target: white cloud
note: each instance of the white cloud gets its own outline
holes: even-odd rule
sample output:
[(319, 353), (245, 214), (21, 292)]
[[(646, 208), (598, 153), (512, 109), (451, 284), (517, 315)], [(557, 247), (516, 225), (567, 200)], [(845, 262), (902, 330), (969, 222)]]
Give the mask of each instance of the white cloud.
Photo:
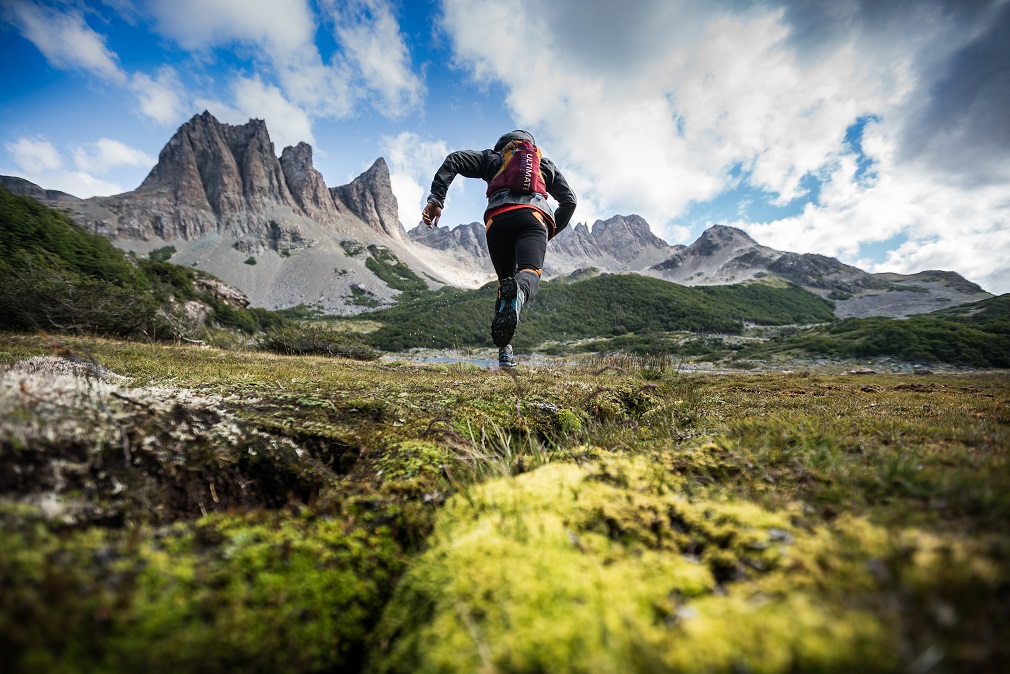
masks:
[(46, 189), (60, 190), (79, 197), (85, 198), (97, 195), (110, 195), (125, 191), (119, 184), (93, 175), (85, 170), (68, 170), (65, 158), (51, 142), (44, 138), (37, 138), (23, 138), (4, 144), (9, 156), (17, 166), (15, 170), (1, 169), (0, 173), (8, 173), (18, 175)]
[[(931, 171), (921, 164), (899, 162), (897, 141), (882, 124), (868, 124), (864, 131), (863, 150), (873, 160), (878, 179), (869, 183), (856, 179), (857, 165), (853, 154), (836, 157), (829, 181), (823, 185), (819, 202), (807, 204), (801, 215), (766, 223), (736, 222), (731, 224), (745, 229), (760, 243), (782, 250), (827, 254), (872, 271), (912, 273), (926, 269), (954, 270), (994, 293), (1010, 292), (1010, 265), (1005, 251), (1010, 250), (1010, 186), (982, 185), (969, 189), (956, 185), (937, 183)], [(908, 240), (889, 253), (885, 262), (875, 263), (859, 259), (860, 244), (887, 241), (900, 234)]]
[(245, 124), (252, 118), (264, 119), (277, 155), (287, 146), (293, 146), (302, 141), (314, 144), (311, 121), (308, 116), (302, 109), (288, 101), (277, 87), (262, 82), (258, 76), (251, 78), (237, 78), (232, 85), (235, 106), (215, 100), (197, 100), (198, 107), (205, 108), (222, 122), (233, 124)]
[(76, 149), (73, 153), (74, 161), (78, 169), (85, 172), (104, 174), (115, 167), (128, 166), (152, 168), (157, 160), (140, 150), (133, 148), (113, 139), (103, 138)]
[(122, 84), (126, 82), (127, 76), (120, 67), (117, 56), (106, 46), (105, 38), (91, 29), (80, 14), (73, 12), (64, 13), (55, 8), (44, 8), (25, 0), (16, 0), (4, 4), (3, 15), (16, 26), (25, 38), (31, 41), (43, 54), (52, 65), (61, 68), (74, 68), (83, 70), (115, 83)]
[[(518, 123), (538, 129), (548, 150), (584, 188), (592, 187), (601, 209), (640, 212), (658, 223), (669, 223), (692, 202), (705, 202), (729, 186), (729, 169), (737, 163), (749, 168), (753, 184), (778, 194), (784, 203), (799, 195), (802, 176), (816, 169), (839, 147), (847, 126), (868, 109), (887, 102), (856, 57), (854, 45), (845, 44), (816, 62), (802, 64), (787, 43), (790, 33), (780, 10), (757, 9), (739, 15), (715, 11), (704, 3), (655, 3), (608, 9), (595, 6), (597, 21), (592, 21), (573, 3), (557, 3), (552, 15), (538, 16), (540, 8), (527, 1), (446, 0), (444, 26), (454, 42), (458, 60), (480, 79), (501, 81), (509, 90), (507, 101)], [(505, 21), (524, 26), (524, 40), (488, 40), (480, 27)], [(562, 34), (572, 30), (566, 21), (578, 13), (588, 31), (610, 39), (605, 49), (588, 38), (580, 45)]]
[(38, 174), (63, 169), (64, 161), (58, 150), (46, 139), (39, 137), (37, 138), (21, 138), (14, 142), (5, 144), (8, 152), (19, 168), (29, 173)]
[(295, 52), (312, 39), (316, 27), (311, 10), (305, 0), (293, 0), (281, 3), (270, 0), (152, 0), (148, 8), (158, 22), (158, 30), (187, 50), (198, 50), (219, 46), (229, 46), (236, 43), (263, 44), (276, 54)]
[(341, 117), (349, 115), (353, 109), (354, 92), (349, 87), (347, 74), (341, 67), (325, 65), (315, 44), (316, 18), (309, 4), (303, 0), (280, 3), (269, 0), (154, 0), (150, 6), (158, 32), (175, 41), (183, 48), (200, 52), (220, 47), (242, 50), (254, 60), (266, 66), (277, 79), (287, 98), (313, 114)]
[[(580, 198), (577, 221), (589, 215), (636, 212), (646, 217), (661, 234), (683, 236), (676, 220), (694, 203), (707, 203), (734, 185), (741, 169), (750, 185), (770, 193), (779, 206), (804, 197), (803, 176), (827, 172), (833, 178), (800, 216), (769, 224), (740, 223), (766, 245), (856, 258), (862, 242), (886, 241), (901, 232), (909, 241), (888, 260), (906, 271), (949, 250), (947, 259), (970, 278), (972, 271), (997, 281), (1006, 256), (984, 248), (983, 240), (999, 241), (1008, 227), (1005, 179), (986, 189), (979, 182), (955, 185), (936, 167), (938, 152), (920, 161), (902, 145), (911, 122), (932, 99), (931, 122), (938, 104), (932, 88), (938, 77), (955, 78), (946, 65), (984, 31), (999, 9), (926, 2), (912, 6), (856, 0), (837, 0), (828, 6), (798, 2), (726, 4), (689, 0), (678, 3), (650, 0), (628, 4), (561, 0), (546, 5), (535, 0), (444, 0), (440, 27), (450, 39), (457, 64), (469, 71), (478, 83), (504, 85), (505, 102), (517, 124), (534, 132), (547, 154), (557, 162)], [(870, 114), (880, 119), (864, 140), (864, 151), (875, 156), (876, 182), (856, 181), (857, 164), (846, 143), (847, 128)], [(1010, 174), (1010, 155), (979, 145), (959, 148), (961, 156), (977, 155), (993, 178)], [(520, 39), (488, 39), (487, 26), (521, 26)], [(993, 119), (988, 127), (1007, 134), (1007, 117), (994, 106), (978, 106)], [(992, 37), (981, 55), (958, 61), (991, 63), (1003, 43)], [(945, 120), (963, 113), (948, 104)]]
[(374, 106), (385, 115), (397, 117), (416, 107), (423, 94), (424, 86), (411, 69), (410, 54), (389, 4), (383, 0), (353, 0), (339, 3), (329, 2), (335, 21), (335, 35), (343, 50), (344, 58), (354, 72), (359, 73), (364, 85), (379, 97)]
[(183, 91), (183, 86), (175, 69), (169, 66), (163, 66), (153, 78), (142, 72), (137, 72), (132, 76), (130, 85), (132, 89), (138, 96), (140, 111), (146, 116), (163, 125), (177, 124), (186, 113), (186, 107), (178, 92)]
[(382, 138), (383, 153), (390, 167), (390, 178), (399, 208), (399, 220), (409, 229), (420, 220), (420, 212), (426, 202), (432, 177), (449, 152), (448, 147), (444, 141), (426, 141), (416, 134), (409, 132), (402, 132), (395, 136)]
[(261, 76), (275, 78), (286, 99), (312, 115), (340, 118), (353, 114), (361, 101), (371, 97), (376, 110), (387, 116), (399, 116), (418, 105), (424, 86), (410, 68), (409, 54), (391, 6), (383, 0), (325, 1), (322, 6), (334, 25), (334, 35), (341, 52), (326, 64), (315, 42), (317, 19), (311, 6), (303, 0), (281, 3), (270, 0), (154, 0), (150, 6), (160, 32), (188, 50), (207, 51), (219, 47), (240, 50), (262, 65)]

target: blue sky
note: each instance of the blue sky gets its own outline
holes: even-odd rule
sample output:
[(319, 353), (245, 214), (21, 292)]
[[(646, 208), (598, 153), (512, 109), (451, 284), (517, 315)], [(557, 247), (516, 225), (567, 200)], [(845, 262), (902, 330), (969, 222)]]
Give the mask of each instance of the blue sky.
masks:
[[(264, 118), (279, 155), (284, 146), (306, 140), (328, 185), (345, 184), (381, 156), (387, 159), (405, 227), (416, 225), (431, 176), (448, 150), (489, 147), (503, 131), (526, 127), (568, 178), (581, 200), (574, 220), (588, 223), (617, 214), (640, 213), (669, 243), (690, 243), (711, 223), (739, 226), (760, 243), (782, 250), (826, 254), (871, 271), (955, 270), (993, 293), (1010, 292), (1010, 27), (1008, 0), (835, 0), (613, 1), (605, 0), (289, 0), (283, 3), (266, 0), (0, 0), (0, 172), (84, 197), (128, 191), (139, 185), (178, 126), (205, 108), (226, 124)], [(460, 179), (451, 188), (442, 224), (467, 223), (481, 218), (483, 184)]]

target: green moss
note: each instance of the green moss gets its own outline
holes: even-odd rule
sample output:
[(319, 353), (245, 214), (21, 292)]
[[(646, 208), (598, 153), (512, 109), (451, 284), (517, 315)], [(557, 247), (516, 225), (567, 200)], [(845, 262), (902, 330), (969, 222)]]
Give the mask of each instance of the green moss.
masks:
[[(136, 671), (146, 654), (177, 671), (362, 671), (366, 658), (375, 671), (906, 671), (929, 661), (948, 671), (999, 671), (1010, 655), (1002, 630), (1010, 604), (1009, 473), (1010, 382), (1005, 374), (826, 376), (760, 373), (688, 376), (632, 358), (606, 361), (606, 367), (532, 367), (511, 375), (487, 369), (239, 352), (95, 339), (87, 345), (87, 356), (132, 380), (80, 387), (14, 372), (0, 380), (0, 468), (6, 500), (46, 504), (49, 520), (27, 505), (0, 508), (0, 660), (18, 671)], [(5, 366), (49, 348), (39, 337), (0, 334), (0, 364)], [(124, 461), (121, 430), (127, 431), (132, 461)]]
[(386, 528), (349, 530), (342, 521), (279, 515), (238, 517), (214, 516), (156, 531), (108, 531), (97, 529), (58, 535), (37, 522), (12, 529), (6, 525), (0, 535), (0, 574), (7, 584), (0, 600), (0, 650), (10, 671), (148, 671), (152, 672), (205, 671), (303, 672), (340, 668), (359, 660), (390, 583), (402, 565), (400, 551)]
[(563, 432), (568, 433), (576, 433), (582, 430), (582, 419), (572, 411), (567, 409), (561, 409), (556, 414), (557, 421)]
[(450, 462), (452, 456), (445, 446), (426, 441), (413, 440), (400, 443), (392, 449), (377, 462), (382, 474), (383, 478), (389, 480), (404, 480), (422, 477), (433, 479), (441, 479), (442, 470), (444, 465)]
[[(803, 533), (791, 527), (789, 512), (769, 512), (751, 504), (686, 499), (670, 484), (656, 483), (654, 469), (645, 461), (610, 460), (598, 469), (553, 464), (513, 480), (503, 479), (472, 490), (469, 499), (453, 499), (441, 512), (431, 548), (409, 569), (386, 612), (381, 631), (391, 646), (373, 663), (376, 672), (562, 671), (605, 672), (652, 671), (727, 671), (741, 665), (753, 671), (833, 670), (863, 665), (885, 669), (892, 665), (890, 628), (870, 613), (811, 590), (780, 593), (796, 572), (791, 549)], [(839, 583), (859, 586), (861, 577)]]
[[(521, 477), (491, 482), (447, 503), (439, 516), (431, 546), (407, 572), (386, 612), (380, 631), (389, 644), (371, 664), (377, 672), (568, 671), (590, 672), (713, 671), (891, 671), (929, 646), (937, 632), (907, 606), (942, 605), (957, 593), (978, 597), (999, 593), (1007, 574), (977, 546), (913, 529), (889, 530), (851, 516), (829, 525), (797, 526), (797, 510), (769, 511), (752, 503), (685, 497), (683, 481), (657, 479), (663, 472), (646, 460), (609, 459), (595, 467), (549, 465)], [(963, 617), (974, 619), (979, 606), (968, 602)]]

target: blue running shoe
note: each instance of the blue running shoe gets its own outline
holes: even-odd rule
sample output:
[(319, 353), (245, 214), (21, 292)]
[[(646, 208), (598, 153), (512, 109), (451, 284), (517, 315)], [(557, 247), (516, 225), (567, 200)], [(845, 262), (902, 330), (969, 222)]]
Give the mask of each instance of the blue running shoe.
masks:
[(500, 349), (511, 343), (518, 321), (519, 314), (525, 301), (524, 293), (513, 277), (501, 279), (499, 287), (499, 297), (496, 307), (496, 313), (491, 324), (491, 332), (493, 343)]
[(499, 355), (498, 359), (500, 367), (514, 368), (516, 364), (511, 345), (507, 345), (499, 348)]

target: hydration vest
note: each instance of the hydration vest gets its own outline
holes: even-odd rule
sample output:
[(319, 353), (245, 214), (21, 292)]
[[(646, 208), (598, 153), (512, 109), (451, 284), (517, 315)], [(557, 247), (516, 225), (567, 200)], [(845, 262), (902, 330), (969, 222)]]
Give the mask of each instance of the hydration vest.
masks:
[(546, 198), (547, 190), (541, 172), (541, 152), (539, 148), (527, 140), (512, 140), (502, 148), (501, 153), (503, 160), (502, 166), (489, 183), (486, 194), (488, 198), (500, 190), (506, 189), (521, 193), (536, 193)]

